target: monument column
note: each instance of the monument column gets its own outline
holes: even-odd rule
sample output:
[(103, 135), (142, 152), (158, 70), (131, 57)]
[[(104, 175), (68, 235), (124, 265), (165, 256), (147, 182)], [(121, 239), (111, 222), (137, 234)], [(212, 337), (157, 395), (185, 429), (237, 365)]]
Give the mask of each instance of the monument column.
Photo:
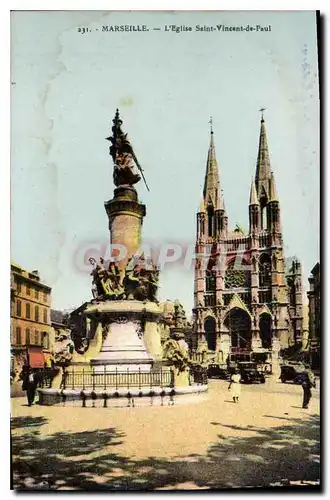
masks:
[[(158, 268), (151, 262), (145, 260), (139, 254), (143, 218), (146, 214), (146, 207), (139, 202), (137, 192), (134, 187), (144, 176), (131, 144), (121, 127), (123, 123), (117, 110), (113, 120), (112, 135), (107, 138), (111, 143), (110, 152), (113, 162), (114, 197), (104, 204), (109, 219), (110, 241), (112, 245), (118, 245), (117, 250), (111, 251), (111, 258), (116, 257), (116, 266), (111, 261), (107, 270), (102, 260), (93, 270), (93, 280), (97, 292), (91, 305), (85, 311), (86, 316), (97, 321), (102, 329), (103, 340), (101, 349), (97, 356), (90, 359), (96, 373), (123, 371), (150, 372), (155, 360), (161, 357), (160, 338), (157, 325), (161, 313), (156, 296), (158, 287)], [(132, 267), (128, 269), (126, 264), (134, 255), (139, 256), (139, 262), (132, 262)]]
[[(137, 183), (141, 178), (145, 181), (142, 169), (137, 159), (131, 144), (121, 127), (123, 122), (117, 109), (113, 120), (112, 135), (107, 138), (111, 143), (109, 152), (114, 164), (113, 180), (116, 187), (114, 191), (114, 198), (104, 203), (109, 220), (110, 240), (111, 245), (120, 245), (116, 251), (111, 253), (112, 257), (117, 257), (117, 262), (122, 278), (127, 263), (134, 254), (139, 250), (141, 241), (141, 230), (143, 218), (146, 214), (146, 206), (138, 202), (138, 195), (133, 185)], [(138, 168), (139, 172), (134, 169), (134, 165)]]
[(114, 198), (104, 203), (109, 220), (110, 240), (111, 245), (120, 245), (116, 251), (112, 252), (112, 257), (119, 257), (118, 266), (123, 276), (127, 263), (133, 255), (137, 253), (140, 247), (141, 241), (141, 230), (144, 216), (146, 215), (146, 208), (144, 204), (139, 203), (136, 190), (131, 186), (119, 186), (114, 191)]

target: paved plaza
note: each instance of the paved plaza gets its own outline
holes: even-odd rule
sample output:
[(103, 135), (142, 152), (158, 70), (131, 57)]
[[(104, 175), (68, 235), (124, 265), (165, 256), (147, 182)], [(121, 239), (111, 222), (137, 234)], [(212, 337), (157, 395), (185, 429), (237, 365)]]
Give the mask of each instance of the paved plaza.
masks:
[(301, 409), (302, 387), (291, 384), (282, 384), (268, 379), (265, 385), (243, 385), (239, 404), (234, 404), (231, 400), (227, 381), (211, 380), (208, 394), (191, 397), (189, 401), (174, 397), (174, 405), (165, 404), (161, 407), (157, 401), (153, 406), (138, 406), (118, 408), (100, 408), (27, 406), (25, 398), (12, 398), (12, 443), (14, 488), (48, 488), (60, 490), (155, 490), (229, 488), (277, 485), (315, 485), (319, 478), (319, 389), (315, 390), (308, 410)]

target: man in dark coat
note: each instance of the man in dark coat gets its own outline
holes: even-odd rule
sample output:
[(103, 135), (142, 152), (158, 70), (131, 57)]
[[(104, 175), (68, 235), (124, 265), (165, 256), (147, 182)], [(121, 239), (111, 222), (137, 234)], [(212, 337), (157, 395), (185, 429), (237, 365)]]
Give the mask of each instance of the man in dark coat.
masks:
[(35, 370), (30, 370), (27, 376), (26, 387), (28, 403), (28, 406), (31, 406), (34, 402), (35, 394), (38, 382), (37, 377)]
[(313, 373), (309, 370), (304, 372), (301, 376), (301, 383), (303, 390), (303, 399), (302, 408), (304, 409), (308, 409), (308, 406), (312, 395), (311, 390), (312, 387), (316, 387), (315, 381)]

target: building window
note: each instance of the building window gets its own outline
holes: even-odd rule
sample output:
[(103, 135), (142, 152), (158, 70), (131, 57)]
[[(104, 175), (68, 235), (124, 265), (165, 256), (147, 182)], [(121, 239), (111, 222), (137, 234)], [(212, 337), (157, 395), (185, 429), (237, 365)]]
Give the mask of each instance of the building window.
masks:
[(19, 345), (22, 343), (21, 332), (21, 327), (17, 326), (19, 327), (16, 327), (16, 344), (20, 344)]
[(21, 316), (21, 301), (19, 300), (17, 300), (16, 309), (17, 316)]
[(49, 349), (49, 336), (47, 332), (43, 332), (43, 348), (45, 349)]
[(271, 291), (263, 291), (259, 292), (259, 303), (270, 303), (271, 301)]
[(39, 291), (37, 288), (35, 291), (35, 298), (38, 299), (39, 299)]
[(26, 294), (29, 295), (31, 294), (31, 285), (28, 283), (26, 287)]
[(246, 305), (250, 306), (251, 300), (251, 296), (250, 292), (246, 292), (246, 293), (239, 294), (239, 296)]
[(204, 301), (205, 307), (211, 307), (216, 305), (216, 298), (215, 294), (211, 293), (213, 294), (206, 294), (204, 297)]
[(17, 282), (17, 293), (21, 293), (21, 288), (22, 290), (21, 286), (21, 282)]
[(28, 328), (26, 328), (26, 344), (29, 345), (31, 340), (30, 339), (30, 329)]
[(213, 207), (209, 207), (208, 210), (208, 235), (209, 237), (213, 237), (214, 235), (214, 212)]
[(228, 306), (231, 300), (233, 295), (231, 294), (224, 294), (223, 297), (223, 304), (226, 306)]
[(270, 287), (271, 285), (271, 266), (270, 257), (266, 254), (262, 254), (260, 258), (259, 265), (259, 287), (262, 288)]
[(296, 289), (295, 285), (292, 285), (290, 288), (289, 294), (290, 300), (290, 304), (292, 307), (296, 307)]
[(37, 305), (35, 308), (35, 321), (38, 322), (39, 322), (39, 308)]
[(206, 274), (205, 287), (205, 291), (208, 292), (214, 292), (216, 289), (216, 279), (215, 272), (213, 271), (207, 271)]
[(43, 310), (43, 322), (46, 323), (47, 323), (47, 318), (48, 320), (47, 315), (47, 310), (45, 307)]
[(36, 330), (34, 334), (34, 344), (37, 345), (39, 344), (39, 331)]
[(266, 207), (262, 207), (261, 210), (261, 229), (263, 230), (267, 230), (267, 211)]
[(31, 312), (30, 309), (30, 305), (28, 302), (26, 305), (26, 318), (29, 319), (30, 319)]
[(47, 295), (44, 291), (43, 295), (43, 299), (44, 303), (47, 303)]

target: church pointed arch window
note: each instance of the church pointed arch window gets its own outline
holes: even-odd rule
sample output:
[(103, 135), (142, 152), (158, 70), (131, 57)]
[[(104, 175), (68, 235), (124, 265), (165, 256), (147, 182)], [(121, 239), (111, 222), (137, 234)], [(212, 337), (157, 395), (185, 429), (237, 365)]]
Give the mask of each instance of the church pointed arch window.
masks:
[(289, 290), (289, 298), (290, 306), (295, 307), (296, 307), (296, 288), (295, 284), (292, 284)]
[(211, 270), (207, 270), (206, 272), (205, 283), (205, 291), (208, 292), (215, 292), (216, 290), (216, 275), (215, 271)]
[(271, 285), (271, 262), (270, 257), (266, 254), (262, 254), (259, 260), (259, 287), (262, 288), (269, 288)]
[(267, 205), (268, 201), (266, 192), (264, 186), (262, 186), (260, 200), (260, 206), (261, 214), (260, 212), (261, 220), (261, 229), (263, 230), (267, 230)]
[(212, 206), (209, 206), (207, 210), (208, 218), (208, 237), (213, 237), (214, 235), (214, 210)]

